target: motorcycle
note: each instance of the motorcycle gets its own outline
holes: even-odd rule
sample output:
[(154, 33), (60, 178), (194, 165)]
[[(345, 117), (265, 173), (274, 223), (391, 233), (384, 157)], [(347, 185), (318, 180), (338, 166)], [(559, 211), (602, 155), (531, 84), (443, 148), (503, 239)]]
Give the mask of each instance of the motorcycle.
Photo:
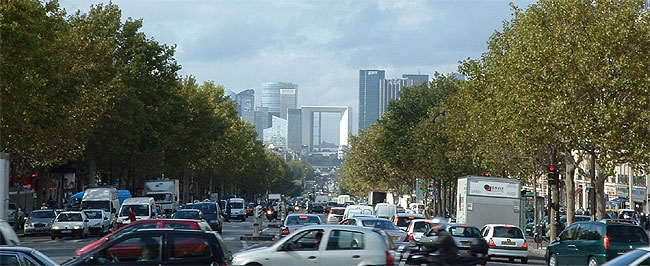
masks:
[[(441, 265), (436, 258), (439, 255), (435, 252), (423, 251), (419, 244), (415, 246), (401, 246), (397, 249), (400, 255), (399, 266), (414, 265)], [(479, 264), (484, 265), (486, 261), (482, 258), (476, 257), (461, 257), (459, 256), (454, 263), (448, 265), (475, 265)]]
[(301, 211), (300, 210), (300, 206), (299, 205), (295, 205), (294, 207), (294, 211), (297, 212)]
[(266, 212), (266, 216), (268, 221), (270, 222), (277, 218), (277, 216), (276, 212), (272, 209), (267, 209)]

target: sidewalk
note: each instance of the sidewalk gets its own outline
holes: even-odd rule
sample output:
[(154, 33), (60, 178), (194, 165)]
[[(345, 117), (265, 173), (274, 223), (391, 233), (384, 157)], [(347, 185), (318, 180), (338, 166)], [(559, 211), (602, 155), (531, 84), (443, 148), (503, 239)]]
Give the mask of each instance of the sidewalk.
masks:
[(529, 257), (535, 257), (539, 259), (544, 259), (545, 257), (546, 247), (549, 243), (545, 242), (543, 244), (539, 245), (535, 242), (533, 238), (527, 237), (526, 238), (529, 247), (528, 252)]

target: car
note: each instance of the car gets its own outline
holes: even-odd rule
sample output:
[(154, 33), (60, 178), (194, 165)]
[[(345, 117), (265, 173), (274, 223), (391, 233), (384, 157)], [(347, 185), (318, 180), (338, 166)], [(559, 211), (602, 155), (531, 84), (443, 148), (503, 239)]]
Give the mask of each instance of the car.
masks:
[(55, 220), (52, 226), (51, 235), (51, 239), (61, 238), (64, 236), (69, 235), (73, 237), (86, 238), (89, 234), (89, 219), (83, 211), (67, 211), (59, 214)]
[(30, 214), (26, 219), (23, 231), (25, 236), (32, 235), (30, 234), (45, 233), (50, 234), (53, 223), (56, 217), (56, 214), (54, 210), (33, 210)]
[(489, 258), (496, 257), (507, 257), (511, 263), (516, 259), (520, 259), (523, 264), (526, 264), (528, 260), (528, 245), (522, 230), (518, 227), (514, 225), (504, 224), (487, 224), (480, 231), (482, 236), (488, 241), (489, 247), (488, 254)]
[(393, 251), (396, 247), (384, 231), (373, 228), (352, 226), (330, 225), (317, 225), (313, 226), (306, 226), (281, 239), (269, 247), (248, 250), (234, 254), (233, 265), (317, 265), (321, 264), (334, 265), (393, 265), (395, 260)]
[(535, 227), (533, 222), (528, 222), (525, 227), (525, 231), (526, 235), (533, 237), (535, 232)]
[(231, 210), (229, 219), (235, 217), (243, 222), (247, 219), (244, 203), (244, 199), (240, 198), (231, 198), (230, 201), (230, 208)]
[(619, 255), (632, 250), (636, 248), (649, 246), (648, 236), (645, 230), (641, 227), (637, 225), (624, 223), (611, 222), (586, 221), (573, 223), (563, 231), (548, 245), (545, 256), (548, 263), (555, 265), (569, 265), (582, 264), (587, 265), (602, 264), (613, 259)]
[(343, 219), (347, 219), (358, 215), (370, 215), (374, 216), (374, 210), (371, 206), (363, 205), (349, 205), (348, 207), (347, 205), (344, 214)]
[(112, 222), (110, 219), (110, 213), (108, 213), (103, 209), (87, 209), (82, 211), (84, 212), (88, 218), (89, 222), (89, 230), (90, 234), (94, 234), (97, 235), (102, 236), (109, 233), (112, 227)]
[(650, 265), (650, 247), (641, 247), (625, 253), (625, 254), (621, 255), (606, 263), (602, 265), (605, 266), (640, 266)]
[(341, 222), (342, 225), (346, 225), (361, 226), (373, 228), (380, 229), (386, 232), (390, 236), (392, 241), (397, 242), (405, 242), (407, 236), (406, 232), (401, 230), (390, 221), (386, 219), (369, 216), (354, 216), (354, 217), (346, 219)]
[(138, 229), (149, 228), (173, 228), (195, 230), (210, 231), (211, 229), (209, 225), (205, 221), (193, 220), (169, 219), (159, 219), (155, 220), (139, 220), (119, 228), (107, 235), (102, 237), (97, 240), (86, 245), (80, 248), (75, 251), (75, 256), (80, 256), (122, 235)]
[(168, 228), (152, 228), (150, 229), (138, 229), (127, 234), (123, 234), (115, 239), (91, 250), (79, 257), (68, 261), (63, 265), (112, 264), (130, 265), (139, 264), (162, 265), (172, 264), (183, 265), (230, 265), (231, 257), (227, 247), (217, 232)]
[(250, 202), (247, 204), (246, 211), (246, 215), (249, 216), (253, 216), (254, 214), (254, 209), (256, 206), (256, 204), (252, 202)]
[(9, 224), (13, 226), (14, 224), (14, 218), (16, 218), (18, 222), (22, 222), (24, 220), (25, 214), (20, 208), (18, 208), (17, 217), (15, 217), (16, 213), (16, 208), (17, 208), (15, 203), (9, 202), (8, 205), (7, 213), (7, 217)]
[(394, 220), (395, 225), (402, 230), (406, 231), (407, 227), (409, 226), (410, 222), (416, 219), (425, 219), (425, 216), (421, 214), (407, 213), (398, 213)]
[(338, 224), (342, 220), (345, 209), (344, 207), (332, 207), (329, 212), (327, 220), (328, 225), (329, 224)]
[(407, 236), (407, 240), (404, 241), (416, 242), (419, 241), (424, 234), (424, 233), (428, 232), (431, 227), (431, 221), (426, 219), (416, 219), (412, 220), (408, 220), (409, 222), (407, 229), (405, 230), (408, 235)]
[(197, 209), (182, 209), (177, 211), (172, 215), (172, 219), (181, 219), (200, 220), (205, 220), (205, 217), (201, 211)]
[[(481, 234), (479, 229), (471, 225), (459, 223), (451, 223), (446, 226), (445, 230), (451, 235), (457, 247), (459, 257), (464, 258), (473, 258), (472, 260), (484, 265), (487, 263), (488, 257), (489, 244)], [(437, 237), (435, 233), (432, 229), (428, 229), (420, 238), (421, 239), (415, 241), (417, 246), (423, 248), (424, 243), (434, 241)], [(430, 228), (430, 225), (426, 225), (427, 219), (424, 226)]]
[(0, 249), (0, 264), (5, 265), (19, 265), (42, 266), (57, 266), (60, 265), (39, 251), (32, 248), (24, 247), (10, 247), (2, 246)]
[(310, 214), (289, 214), (285, 219), (283, 226), (281, 228), (281, 235), (284, 236), (288, 235), (292, 232), (304, 226), (313, 225), (318, 225), (322, 224), (320, 217), (316, 215)]
[(197, 209), (201, 211), (205, 217), (205, 219), (211, 227), (213, 231), (218, 231), (216, 232), (222, 233), (224, 219), (221, 213), (219, 204), (211, 202), (196, 202), (198, 203), (189, 204), (185, 205), (184, 209)]
[(129, 223), (130, 210), (132, 209), (135, 214), (136, 220), (157, 219), (158, 215), (155, 201), (153, 197), (134, 197), (132, 198), (125, 199), (119, 210), (116, 220), (117, 226), (122, 226)]
[(308, 209), (308, 213), (324, 213), (324, 206), (319, 202), (312, 202), (314, 203), (310, 203)]
[(396, 205), (388, 203), (377, 203), (374, 210), (374, 214), (379, 218), (383, 218), (388, 220), (393, 221), (397, 215), (397, 210)]
[(324, 205), (324, 212), (327, 213), (328, 213), (331, 208), (335, 207), (339, 207), (342, 206), (338, 204), (337, 201), (329, 201), (325, 204)]
[(422, 203), (413, 203), (409, 204), (409, 209), (407, 212), (418, 214), (422, 214), (423, 213), (425, 209), (425, 205)]
[(12, 227), (8, 222), (2, 219), (0, 219), (0, 246), (20, 246), (21, 244), (19, 239)]

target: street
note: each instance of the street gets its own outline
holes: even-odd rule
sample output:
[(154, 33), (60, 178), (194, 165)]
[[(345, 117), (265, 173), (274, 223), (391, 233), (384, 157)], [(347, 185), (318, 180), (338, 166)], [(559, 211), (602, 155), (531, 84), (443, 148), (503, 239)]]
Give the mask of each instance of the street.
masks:
[[(75, 250), (97, 239), (95, 236), (82, 239), (73, 239), (68, 237), (61, 239), (51, 240), (48, 234), (39, 236), (19, 237), (23, 246), (35, 248), (59, 263), (65, 262), (73, 257)], [(230, 251), (234, 254), (240, 251), (258, 247), (269, 246), (276, 242), (274, 241), (241, 241), (240, 236), (252, 233), (253, 217), (249, 217), (245, 222), (233, 221), (224, 224), (222, 238), (226, 243)], [(506, 259), (495, 258), (486, 265), (521, 265), (518, 259), (512, 264)], [(541, 257), (534, 257), (530, 256), (527, 265), (546, 265)], [(277, 235), (280, 232), (278, 228), (266, 228), (266, 219), (264, 219), (264, 233)], [(318, 214), (322, 221), (326, 221), (328, 215), (322, 214)]]

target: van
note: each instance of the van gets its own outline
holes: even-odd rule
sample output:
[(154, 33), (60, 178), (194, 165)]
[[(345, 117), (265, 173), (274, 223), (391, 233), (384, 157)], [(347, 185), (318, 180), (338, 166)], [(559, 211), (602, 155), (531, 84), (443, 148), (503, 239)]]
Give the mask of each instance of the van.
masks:
[(243, 198), (231, 198), (230, 201), (230, 210), (231, 208), (230, 217), (228, 218), (236, 217), (236, 218), (241, 220), (242, 222), (246, 220), (246, 217), (245, 202)]
[(125, 199), (120, 209), (117, 221), (118, 226), (121, 226), (130, 223), (129, 216), (130, 212), (129, 209), (132, 208), (136, 215), (136, 220), (141, 220), (154, 219), (158, 218), (157, 206), (153, 197), (136, 197), (132, 198)]
[(346, 207), (346, 208), (343, 215), (343, 220), (350, 218), (354, 216), (361, 215), (374, 216), (375, 214), (373, 209), (371, 206), (363, 205), (350, 205)]
[(374, 210), (375, 214), (378, 218), (382, 218), (387, 219), (391, 221), (393, 221), (397, 214), (397, 209), (396, 205), (388, 203), (377, 203)]
[(84, 193), (81, 204), (81, 210), (90, 209), (103, 209), (107, 212), (111, 214), (110, 219), (114, 222), (117, 216), (117, 212), (120, 207), (119, 200), (116, 188), (89, 188), (84, 191)]

